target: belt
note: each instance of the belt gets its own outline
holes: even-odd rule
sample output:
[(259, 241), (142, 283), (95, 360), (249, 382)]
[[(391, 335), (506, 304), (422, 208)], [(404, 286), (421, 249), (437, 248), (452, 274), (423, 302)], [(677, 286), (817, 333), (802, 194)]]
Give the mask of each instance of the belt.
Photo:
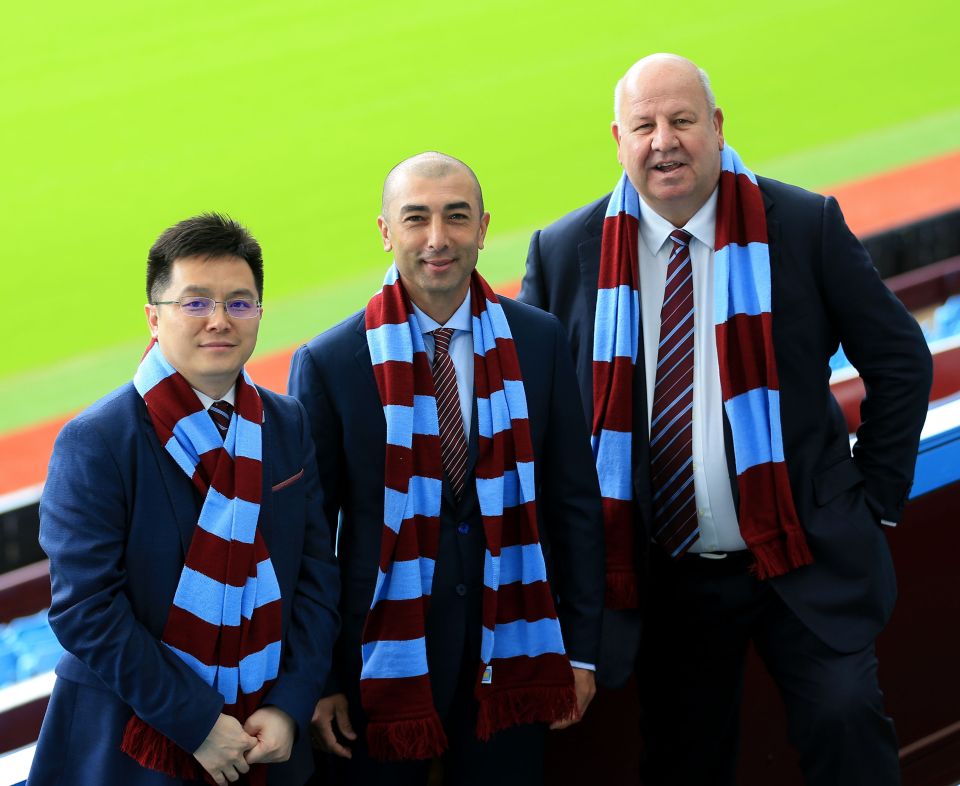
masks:
[(662, 564), (669, 564), (677, 569), (702, 575), (730, 575), (747, 573), (755, 563), (755, 559), (753, 555), (748, 549), (725, 552), (709, 552), (693, 553), (688, 551), (678, 558), (672, 558), (655, 545), (652, 550)]

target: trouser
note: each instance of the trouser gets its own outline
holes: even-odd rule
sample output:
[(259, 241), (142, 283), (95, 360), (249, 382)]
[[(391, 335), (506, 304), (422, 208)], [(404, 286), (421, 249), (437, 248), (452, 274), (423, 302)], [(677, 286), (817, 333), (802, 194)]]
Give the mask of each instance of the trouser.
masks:
[(744, 665), (748, 645), (751, 640), (779, 689), (786, 708), (789, 739), (800, 754), (800, 764), (808, 786), (896, 786), (900, 783), (897, 741), (891, 719), (886, 716), (877, 679), (877, 661), (873, 644), (853, 653), (834, 651), (808, 630), (767, 582), (759, 581), (748, 572), (749, 555), (730, 555), (724, 560), (712, 560), (690, 555), (673, 561), (659, 552), (652, 554), (652, 591), (638, 666), (642, 728), (647, 750), (641, 771), (643, 786), (734, 786)]

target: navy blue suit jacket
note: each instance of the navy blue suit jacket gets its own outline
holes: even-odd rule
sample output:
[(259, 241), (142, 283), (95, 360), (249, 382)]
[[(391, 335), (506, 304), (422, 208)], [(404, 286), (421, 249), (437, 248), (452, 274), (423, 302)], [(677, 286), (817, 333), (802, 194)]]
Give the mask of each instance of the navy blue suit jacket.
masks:
[[(125, 726), (133, 711), (190, 753), (200, 746), (215, 723), (224, 703), (219, 691), (205, 683), (160, 640), (197, 519), (200, 501), (193, 484), (160, 444), (141, 397), (129, 382), (70, 421), (57, 438), (41, 502), (40, 543), (50, 558), (52, 586), (51, 626), (67, 652), (56, 668), (58, 678), (43, 725), (29, 784), (173, 784), (175, 780), (143, 768), (119, 750)], [(323, 514), (314, 451), (303, 409), (293, 399), (259, 388), (264, 407), (263, 442), (263, 494), (259, 525), (270, 552), (282, 595), (283, 650), (279, 677), (263, 702), (284, 709), (297, 723), (298, 736), (290, 762), (270, 766), (271, 783), (302, 784), (313, 771), (308, 724), (327, 675), (337, 628), (338, 575)]]
[[(378, 570), (383, 521), (386, 426), (365, 334), (363, 310), (299, 348), (293, 358), (289, 389), (306, 407), (318, 447), (318, 461), (328, 520), (334, 521), (340, 513), (338, 552), (343, 584), (341, 606), (343, 625), (328, 693), (345, 692), (351, 699), (351, 714), (355, 714), (360, 666), (360, 641)], [(559, 322), (545, 313), (502, 297), (500, 301), (514, 337), (526, 393), (535, 458), (539, 531), (551, 586), (560, 601), (557, 608), (568, 656), (575, 661), (596, 662), (603, 589), (603, 548), (598, 485), (568, 346)], [(476, 414), (473, 415), (467, 487), (463, 500), (456, 504), (446, 480), (442, 499), (440, 541), (426, 631), (428, 663), (435, 705), (443, 718), (450, 706), (459, 669), (465, 658), (479, 661), (484, 540), (472, 473), (476, 457)]]
[[(930, 354), (915, 320), (881, 282), (865, 250), (847, 227), (835, 200), (765, 178), (757, 178), (765, 201), (772, 278), (773, 336), (779, 378), (784, 451), (796, 507), (816, 562), (772, 581), (779, 594), (808, 627), (832, 648), (855, 652), (876, 637), (890, 615), (896, 594), (892, 561), (877, 519), (898, 520), (911, 486), (919, 435), (924, 421), (931, 378)], [(592, 423), (592, 355), (602, 227), (609, 195), (558, 220), (532, 237), (520, 299), (556, 314), (569, 334), (588, 420)], [(640, 548), (648, 544), (651, 521), (647, 422), (641, 338), (635, 389), (634, 487)], [(852, 457), (844, 417), (829, 389), (829, 359), (840, 344), (863, 378), (867, 394), (861, 408), (862, 419)], [(632, 664), (633, 652), (622, 653), (616, 672), (624, 679)], [(725, 424), (729, 468), (734, 467), (729, 426)]]

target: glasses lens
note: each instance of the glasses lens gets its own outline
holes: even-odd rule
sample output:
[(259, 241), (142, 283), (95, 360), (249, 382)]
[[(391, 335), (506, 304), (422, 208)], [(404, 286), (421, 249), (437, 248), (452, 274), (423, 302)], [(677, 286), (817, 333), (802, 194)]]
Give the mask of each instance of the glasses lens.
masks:
[(252, 301), (244, 299), (236, 299), (226, 302), (225, 307), (227, 312), (232, 318), (246, 319), (255, 317), (258, 313), (257, 304)]
[(215, 307), (215, 301), (210, 298), (198, 296), (180, 299), (180, 308), (187, 315), (199, 317), (209, 316), (213, 311)]

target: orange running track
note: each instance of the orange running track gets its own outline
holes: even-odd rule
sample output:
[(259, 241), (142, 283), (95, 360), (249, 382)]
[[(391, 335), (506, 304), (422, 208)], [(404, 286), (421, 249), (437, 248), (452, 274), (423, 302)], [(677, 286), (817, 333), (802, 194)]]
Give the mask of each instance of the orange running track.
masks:
[[(955, 186), (960, 180), (960, 152), (955, 152), (854, 182), (822, 190), (837, 197), (851, 230), (859, 236), (866, 236), (942, 213), (960, 206), (960, 193)], [(0, 496), (43, 483), (46, 475), (46, 467), (56, 435), (73, 413), (68, 413), (45, 422), (15, 430), (0, 436)], [(289, 363), (293, 347), (250, 362), (247, 370), (259, 384), (274, 390), (285, 391)], [(515, 295), (519, 288), (519, 282), (498, 286), (498, 291), (507, 295)]]

